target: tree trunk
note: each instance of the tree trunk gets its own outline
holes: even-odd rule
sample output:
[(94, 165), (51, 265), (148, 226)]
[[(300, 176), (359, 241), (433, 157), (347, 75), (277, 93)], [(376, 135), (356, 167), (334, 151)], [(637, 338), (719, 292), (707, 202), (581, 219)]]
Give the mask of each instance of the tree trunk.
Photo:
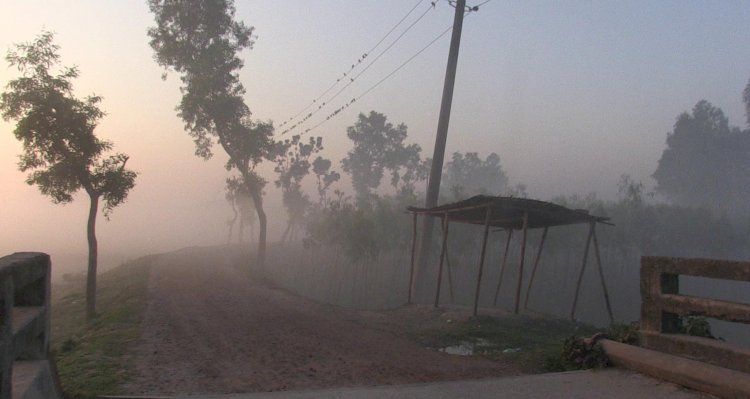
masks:
[(96, 285), (97, 273), (98, 245), (95, 231), (96, 225), (96, 220), (98, 208), (99, 195), (90, 191), (89, 190), (90, 206), (87, 225), (88, 257), (87, 283), (86, 286), (86, 317), (87, 321), (92, 321), (96, 316)]
[(258, 244), (257, 255), (257, 267), (263, 267), (265, 263), (266, 253), (267, 229), (267, 219), (266, 214), (263, 208), (263, 202), (261, 190), (255, 189), (255, 187), (248, 187), (251, 197), (252, 198), (257, 212), (259, 224)]
[(280, 240), (282, 244), (285, 243), (288, 236), (289, 235), (292, 228), (292, 224), (291, 221), (287, 223), (287, 226), (284, 231), (281, 237), (281, 240)]
[(230, 203), (233, 211), (234, 217), (228, 222), (229, 226), (229, 232), (228, 236), (227, 245), (231, 245), (231, 239), (234, 227), (238, 217), (238, 212), (234, 202), (234, 200), (233, 199)]
[(240, 243), (240, 244), (244, 242), (244, 236), (245, 218), (241, 215), (239, 220), (238, 239), (238, 243)]

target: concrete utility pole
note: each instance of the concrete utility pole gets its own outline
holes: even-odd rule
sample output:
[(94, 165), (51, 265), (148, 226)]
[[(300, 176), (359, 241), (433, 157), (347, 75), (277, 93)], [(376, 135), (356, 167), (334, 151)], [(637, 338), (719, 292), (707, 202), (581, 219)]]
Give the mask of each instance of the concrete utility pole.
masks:
[[(466, 9), (466, 0), (456, 0), (455, 5), (455, 13), (451, 40), (442, 98), (431, 170), (428, 182), (425, 205), (426, 208), (436, 207), (440, 187), (448, 129), (450, 117), (455, 79), (463, 20)], [(434, 225), (434, 218), (425, 215), (423, 222), (422, 234), (420, 242), (419, 261), (417, 287), (422, 287), (417, 293), (419, 297), (427, 293), (418, 293), (424, 290), (425, 276), (427, 272), (429, 256)]]

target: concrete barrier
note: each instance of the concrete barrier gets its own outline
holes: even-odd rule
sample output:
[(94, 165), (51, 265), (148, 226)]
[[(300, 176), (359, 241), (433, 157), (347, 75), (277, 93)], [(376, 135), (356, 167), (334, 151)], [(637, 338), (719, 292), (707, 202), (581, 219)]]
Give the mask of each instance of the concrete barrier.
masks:
[(49, 360), (50, 301), (50, 257), (45, 253), (15, 253), (0, 259), (0, 398), (60, 398), (61, 394), (55, 380)]

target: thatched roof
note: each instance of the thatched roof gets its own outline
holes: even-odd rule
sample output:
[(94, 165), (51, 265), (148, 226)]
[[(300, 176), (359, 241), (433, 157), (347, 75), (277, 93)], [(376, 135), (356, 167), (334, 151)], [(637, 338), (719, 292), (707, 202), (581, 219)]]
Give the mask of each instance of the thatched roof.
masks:
[(489, 226), (514, 229), (522, 229), (524, 215), (528, 213), (528, 228), (539, 228), (584, 223), (608, 223), (609, 218), (590, 215), (587, 210), (570, 209), (560, 205), (548, 202), (524, 198), (477, 195), (468, 199), (431, 208), (407, 207), (408, 211), (419, 214), (442, 217), (447, 214), (451, 222), (457, 222), (485, 225), (487, 208), (491, 207)]

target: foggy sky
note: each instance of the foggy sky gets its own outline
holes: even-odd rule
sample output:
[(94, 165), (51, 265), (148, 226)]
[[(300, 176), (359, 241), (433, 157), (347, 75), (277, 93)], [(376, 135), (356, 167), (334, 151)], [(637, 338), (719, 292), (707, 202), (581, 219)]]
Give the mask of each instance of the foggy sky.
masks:
[[(651, 175), (677, 116), (703, 98), (724, 110), (733, 125), (743, 126), (744, 116), (741, 94), (750, 77), (750, 30), (750, 3), (742, 1), (541, 2), (493, 0), (465, 19), (447, 151), (478, 151), (485, 157), (491, 150), (499, 154), (512, 183), (526, 183), (532, 197), (543, 199), (562, 194), (598, 192), (601, 197), (613, 197), (620, 174), (627, 173), (652, 187)], [(149, 252), (225, 242), (230, 211), (223, 197), (225, 155), (216, 147), (214, 159), (206, 163), (193, 155), (193, 144), (173, 109), (180, 99), (178, 75), (170, 75), (165, 83), (160, 78), (162, 71), (153, 60), (145, 30), (154, 23), (144, 1), (1, 1), (0, 50), (3, 55), (13, 43), (30, 41), (43, 29), (55, 31), (63, 65), (79, 65), (81, 76), (74, 83), (78, 96), (95, 93), (104, 97), (102, 107), (108, 113), (97, 129), (99, 137), (115, 142), (115, 150), (131, 155), (128, 166), (141, 173), (127, 202), (115, 210), (109, 223), (100, 216), (98, 230), (101, 253), (117, 248)], [(277, 126), (323, 92), (417, 2), (404, 0), (363, 0), (340, 2), (318, 0), (250, 1), (237, 1), (237, 18), (256, 28), (256, 48), (242, 54), (246, 64), (240, 76), (247, 90), (246, 101), (256, 118), (274, 121)], [(59, 251), (85, 251), (86, 197), (78, 195), (74, 203), (60, 207), (23, 182), (26, 176), (15, 169), (21, 146), (12, 135), (13, 124), (0, 121), (0, 254), (22, 250)], [(409, 141), (421, 144), (424, 156), (431, 156), (450, 34), (446, 36), (392, 78), (312, 134), (324, 136), (325, 154), (337, 166), (349, 147), (344, 128), (353, 124), (359, 112), (378, 111), (409, 126)], [(334, 108), (367, 89), (452, 24), (453, 9), (443, 0), (385, 56), (334, 102)], [(278, 204), (271, 168), (266, 167), (267, 200), (271, 221), (270, 239), (275, 241), (285, 217)], [(17, 74), (3, 62), (0, 68), (0, 84), (3, 88)], [(412, 17), (420, 14), (430, 1), (424, 1)]]

